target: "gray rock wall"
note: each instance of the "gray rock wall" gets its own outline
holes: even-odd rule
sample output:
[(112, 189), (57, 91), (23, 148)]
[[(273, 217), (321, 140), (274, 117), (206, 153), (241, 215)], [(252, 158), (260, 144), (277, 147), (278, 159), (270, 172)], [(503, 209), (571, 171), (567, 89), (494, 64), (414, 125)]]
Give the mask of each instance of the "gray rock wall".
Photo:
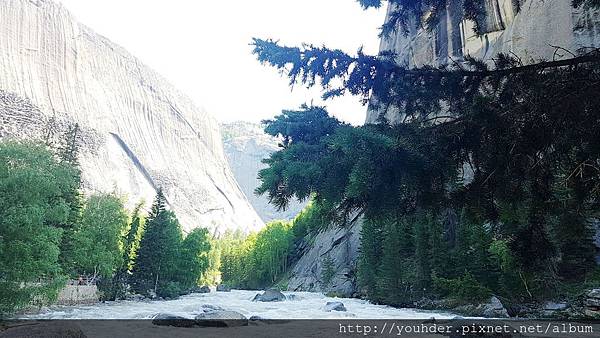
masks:
[(221, 125), (221, 132), (223, 136), (224, 148), (227, 159), (235, 177), (240, 186), (242, 191), (247, 197), (251, 204), (265, 223), (274, 220), (291, 220), (305, 207), (306, 203), (301, 203), (297, 201), (292, 201), (287, 209), (283, 211), (279, 211), (273, 205), (269, 204), (267, 195), (258, 196), (253, 192), (261, 184), (257, 177), (260, 170), (266, 167), (262, 160), (268, 158), (272, 152), (279, 151), (278, 144), (279, 140), (264, 133), (263, 128), (258, 124), (246, 122), (235, 122)]
[(51, 0), (1, 0), (0, 5), (0, 89), (30, 102), (36, 109), (37, 116), (28, 116), (26, 108), (19, 122), (2, 110), (3, 124), (14, 123), (22, 127), (12, 129), (10, 137), (28, 137), (31, 130), (39, 127), (40, 121), (55, 116), (59, 119), (77, 123), (96, 136), (94, 142), (85, 145), (80, 158), (84, 182), (89, 191), (117, 191), (128, 196), (131, 206), (142, 198), (150, 205), (157, 187), (162, 186), (169, 201), (186, 231), (200, 226), (212, 229), (217, 234), (229, 229), (256, 230), (264, 225), (238, 186), (225, 158), (219, 128), (215, 119), (171, 85), (163, 78), (125, 50), (76, 21), (64, 7)]
[[(294, 266), (289, 275), (288, 290), (293, 291), (312, 291), (331, 292), (348, 297), (352, 296), (357, 291), (356, 270), (358, 260), (360, 240), (360, 234), (362, 227), (362, 218), (356, 217), (343, 227), (333, 225), (317, 234), (314, 238), (306, 238), (302, 248), (300, 248), (301, 255), (299, 260)], [(326, 259), (333, 263), (335, 273), (329, 283), (325, 283), (323, 269)]]
[[(523, 0), (518, 13), (512, 0), (486, 0), (486, 19), (483, 26), (486, 33), (478, 37), (473, 31), (474, 22), (463, 20), (462, 0), (456, 0), (447, 8), (436, 29), (432, 33), (415, 24), (405, 36), (401, 30), (381, 40), (380, 51), (396, 51), (398, 64), (410, 67), (429, 65), (449, 64), (462, 61), (465, 54), (490, 62), (499, 53), (506, 53), (518, 56), (525, 63), (573, 57), (566, 50), (576, 52), (582, 49), (600, 47), (600, 10), (591, 10), (583, 8), (574, 9), (569, 0)], [(392, 122), (397, 121), (399, 117), (397, 110), (389, 109), (384, 115)], [(374, 124), (381, 111), (369, 110), (366, 121)], [(388, 15), (392, 11), (392, 7), (388, 7)], [(557, 50), (557, 46), (565, 50)]]

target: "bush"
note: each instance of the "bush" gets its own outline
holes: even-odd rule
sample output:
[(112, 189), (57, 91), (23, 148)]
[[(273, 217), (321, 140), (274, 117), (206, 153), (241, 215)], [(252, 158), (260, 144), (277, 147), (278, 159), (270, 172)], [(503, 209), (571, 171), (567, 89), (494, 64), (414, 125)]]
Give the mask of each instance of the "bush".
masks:
[(163, 285), (163, 286), (158, 288), (157, 291), (157, 296), (160, 297), (167, 299), (168, 298), (173, 299), (178, 297), (183, 294), (184, 294), (184, 290), (180, 284), (181, 283), (175, 282), (168, 282)]
[(451, 279), (437, 277), (433, 276), (433, 284), (435, 289), (443, 296), (448, 296), (462, 302), (478, 302), (488, 300), (492, 295), (491, 290), (479, 283), (471, 273), (465, 273), (462, 277)]

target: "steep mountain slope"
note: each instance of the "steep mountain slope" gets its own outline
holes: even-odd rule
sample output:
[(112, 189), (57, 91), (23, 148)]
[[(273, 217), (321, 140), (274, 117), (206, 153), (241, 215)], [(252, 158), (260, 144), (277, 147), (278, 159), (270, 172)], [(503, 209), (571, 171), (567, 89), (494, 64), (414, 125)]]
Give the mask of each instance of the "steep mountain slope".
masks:
[(122, 48), (77, 22), (63, 6), (51, 0), (1, 0), (0, 8), (0, 89), (36, 107), (38, 118), (16, 120), (9, 115), (5, 109), (2, 113), (3, 124), (19, 124), (19, 128), (8, 128), (3, 137), (28, 137), (28, 130), (33, 130), (53, 116), (58, 120), (79, 123), (88, 135), (95, 135), (93, 141), (84, 141), (80, 162), (82, 167), (84, 184), (88, 190), (101, 191), (116, 190), (127, 195), (131, 204), (143, 198), (149, 203), (152, 199), (156, 188), (163, 187), (170, 203), (186, 230), (201, 226), (210, 228), (218, 234), (228, 229), (256, 230), (264, 225), (238, 186), (225, 158), (218, 125), (215, 119), (197, 106), (160, 76)]
[(234, 175), (242, 190), (263, 221), (267, 222), (272, 220), (281, 219), (286, 220), (293, 219), (304, 207), (306, 203), (300, 203), (295, 201), (290, 204), (289, 208), (284, 211), (278, 211), (274, 206), (270, 205), (266, 196), (256, 196), (254, 193), (255, 189), (259, 186), (260, 182), (257, 178), (258, 172), (266, 166), (261, 160), (268, 158), (271, 153), (278, 150), (278, 140), (264, 133), (263, 128), (258, 124), (246, 122), (234, 122), (227, 124), (221, 124), (221, 132), (223, 136), (224, 148), (226, 156), (232, 169)]

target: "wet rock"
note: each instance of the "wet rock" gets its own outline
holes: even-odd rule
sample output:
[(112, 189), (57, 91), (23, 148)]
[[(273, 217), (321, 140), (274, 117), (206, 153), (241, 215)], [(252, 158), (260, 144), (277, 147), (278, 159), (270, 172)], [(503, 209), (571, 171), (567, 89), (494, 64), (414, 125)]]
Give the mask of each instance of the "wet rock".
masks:
[(248, 319), (243, 315), (235, 311), (221, 310), (223, 311), (211, 311), (200, 314), (195, 317), (195, 321), (196, 325), (203, 327), (229, 327), (244, 326), (248, 325)]
[(204, 312), (224, 311), (225, 311), (225, 309), (221, 307), (215, 305), (209, 304), (203, 304), (201, 307), (201, 311)]
[(567, 303), (563, 302), (546, 302), (543, 307), (544, 310), (549, 311), (559, 311), (566, 310), (569, 306)]
[(67, 321), (49, 321), (47, 322), (33, 323), (26, 325), (17, 325), (13, 327), (9, 324), (3, 323), (4, 324), (0, 329), (0, 336), (4, 338), (20, 338), (24, 337), (33, 338), (62, 337), (60, 338), (86, 338), (86, 336), (78, 325), (79, 324)]
[(585, 316), (590, 317), (595, 319), (600, 317), (600, 289), (592, 289), (586, 293), (586, 297), (583, 302), (584, 306), (585, 306), (584, 311)]
[(278, 290), (274, 289), (268, 289), (262, 294), (258, 294), (254, 297), (253, 301), (270, 302), (278, 302), (286, 300), (286, 296)]
[(483, 316), (489, 318), (509, 318), (508, 312), (501, 302), (496, 296), (492, 296), (488, 304), (483, 304), (482, 311)]
[(206, 286), (201, 286), (203, 287), (196, 287), (190, 291), (193, 293), (210, 293), (211, 291), (210, 287)]
[(195, 326), (195, 321), (190, 319), (175, 315), (166, 313), (159, 313), (152, 318), (152, 324), (160, 326), (186, 327), (191, 327)]
[(287, 300), (294, 301), (300, 300), (300, 296), (299, 298), (298, 296), (294, 294), (289, 294), (291, 295), (287, 295), (286, 298)]
[(334, 311), (338, 311), (343, 312), (347, 311), (347, 310), (342, 302), (327, 302), (325, 306), (325, 311), (329, 312)]
[(265, 319), (257, 315), (254, 315), (250, 317), (249, 320), (250, 321), (260, 321)]
[(589, 291), (588, 290), (587, 297), (590, 298), (600, 299), (600, 288), (596, 289), (593, 289)]
[(464, 305), (456, 307), (452, 310), (459, 313), (469, 316), (483, 317), (490, 318), (508, 318), (509, 316), (507, 309), (503, 305), (497, 297), (492, 296), (488, 303), (478, 304), (480, 305), (470, 304)]
[(232, 289), (228, 286), (224, 284), (219, 284), (218, 286), (217, 284), (216, 291), (219, 292), (230, 292), (231, 290)]
[(141, 302), (139, 301), (143, 301), (147, 298), (142, 295), (138, 294), (134, 294), (132, 295), (128, 295), (126, 296), (126, 300), (130, 301)]

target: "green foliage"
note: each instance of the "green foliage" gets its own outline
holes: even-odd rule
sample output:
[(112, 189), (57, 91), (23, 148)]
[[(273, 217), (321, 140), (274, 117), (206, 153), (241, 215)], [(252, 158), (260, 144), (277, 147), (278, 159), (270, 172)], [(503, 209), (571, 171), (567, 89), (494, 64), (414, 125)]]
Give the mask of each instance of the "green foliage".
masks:
[(294, 219), (292, 222), (292, 229), (294, 236), (297, 240), (305, 238), (308, 235), (314, 235), (326, 227), (330, 221), (327, 215), (326, 207), (321, 204), (314, 201), (311, 201)]
[(330, 256), (327, 256), (322, 259), (321, 265), (322, 263), (321, 274), (321, 283), (324, 288), (327, 288), (330, 284), (334, 277), (336, 273), (334, 262), (331, 258)]
[(221, 270), (223, 282), (230, 286), (238, 288), (260, 289), (271, 286), (283, 278), (288, 270), (288, 256), (294, 237), (291, 224), (286, 222), (276, 221), (270, 223), (262, 230), (245, 238), (240, 234), (228, 234), (222, 241)]
[(132, 270), (141, 238), (144, 228), (144, 220), (141, 214), (141, 210), (144, 204), (142, 201), (136, 205), (133, 211), (128, 229), (123, 240), (123, 262), (122, 271), (129, 272)]
[(132, 286), (135, 291), (142, 294), (149, 294), (153, 291), (157, 296), (165, 298), (173, 298), (195, 287), (209, 267), (209, 253), (211, 249), (210, 238), (207, 230), (199, 228), (193, 230), (184, 239), (180, 225), (174, 213), (166, 209), (166, 199), (163, 192), (159, 190), (145, 223), (143, 232), (140, 241), (130, 280)]
[(166, 210), (166, 200), (161, 190), (159, 190), (146, 221), (145, 230), (142, 236), (133, 270), (132, 283), (133, 288), (139, 293), (146, 294), (153, 290), (158, 295), (160, 295), (168, 283), (176, 280), (178, 273), (178, 261), (182, 240), (182, 234), (179, 223), (173, 212)]
[(0, 316), (36, 303), (42, 304), (52, 300), (64, 282), (59, 262), (60, 246), (63, 230), (51, 225), (66, 222), (69, 218), (70, 209), (64, 196), (80, 183), (74, 180), (76, 169), (65, 163), (58, 162), (50, 151), (38, 144), (3, 141), (0, 145)]
[(120, 198), (109, 194), (93, 195), (87, 199), (82, 215), (81, 223), (72, 235), (73, 248), (68, 259), (73, 265), (72, 270), (78, 275), (90, 275), (94, 281), (97, 276), (104, 278), (110, 278), (123, 264), (122, 235), (128, 225), (128, 215)]
[(218, 239), (211, 238), (209, 241), (210, 249), (207, 255), (208, 262), (208, 266), (205, 271), (201, 275), (198, 285), (215, 285), (220, 284), (221, 278), (221, 259), (223, 247), (222, 246), (222, 241)]
[(453, 279), (449, 279), (434, 277), (433, 281), (434, 285), (438, 292), (462, 302), (469, 302), (476, 303), (488, 300), (492, 294), (491, 290), (479, 283), (472, 274), (466, 273), (461, 277)]
[[(593, 266), (592, 238), (587, 221), (600, 211), (600, 173), (596, 165), (600, 158), (600, 140), (596, 128), (600, 103), (598, 82), (600, 54), (593, 52), (567, 60), (525, 65), (515, 58), (499, 54), (494, 68), (477, 60), (467, 59), (465, 65), (405, 69), (386, 57), (374, 58), (362, 55), (351, 57), (340, 52), (306, 46), (302, 49), (283, 47), (272, 41), (255, 40), (255, 52), (259, 60), (288, 72), (291, 81), (312, 85), (324, 81), (325, 96), (338, 95), (346, 92), (376, 97), (379, 105), (397, 107), (400, 120), (392, 124), (380, 117), (380, 124), (352, 127), (334, 120), (319, 107), (303, 107), (296, 113), (287, 112), (266, 123), (268, 131), (287, 140), (281, 149), (264, 162), (270, 166), (261, 172), (259, 193), (268, 193), (270, 200), (283, 207), (290, 198), (312, 196), (332, 219), (345, 218), (356, 212), (363, 212), (368, 221), (363, 229), (359, 279), (366, 293), (376, 298), (380, 295), (375, 277), (385, 255), (381, 250), (385, 219), (419, 219), (412, 226), (415, 271), (414, 290), (429, 293), (432, 277), (455, 279), (468, 272), (481, 284), (498, 292), (513, 292), (514, 297), (540, 298), (558, 289), (561, 279), (581, 280)], [(504, 241), (510, 249), (515, 272), (504, 271), (492, 260), (490, 249), (494, 239)], [(455, 228), (442, 226), (444, 210), (462, 211)], [(391, 285), (401, 278), (392, 275), (384, 284)], [(338, 89), (327, 84), (335, 79), (342, 84)], [(454, 269), (443, 262), (452, 261)]]
[(210, 237), (207, 229), (201, 228), (196, 228), (186, 236), (181, 246), (179, 261), (179, 277), (177, 278), (180, 284), (183, 289), (190, 289), (195, 286), (197, 286), (199, 281), (202, 277), (203, 273), (209, 269), (209, 255), (211, 248)]

